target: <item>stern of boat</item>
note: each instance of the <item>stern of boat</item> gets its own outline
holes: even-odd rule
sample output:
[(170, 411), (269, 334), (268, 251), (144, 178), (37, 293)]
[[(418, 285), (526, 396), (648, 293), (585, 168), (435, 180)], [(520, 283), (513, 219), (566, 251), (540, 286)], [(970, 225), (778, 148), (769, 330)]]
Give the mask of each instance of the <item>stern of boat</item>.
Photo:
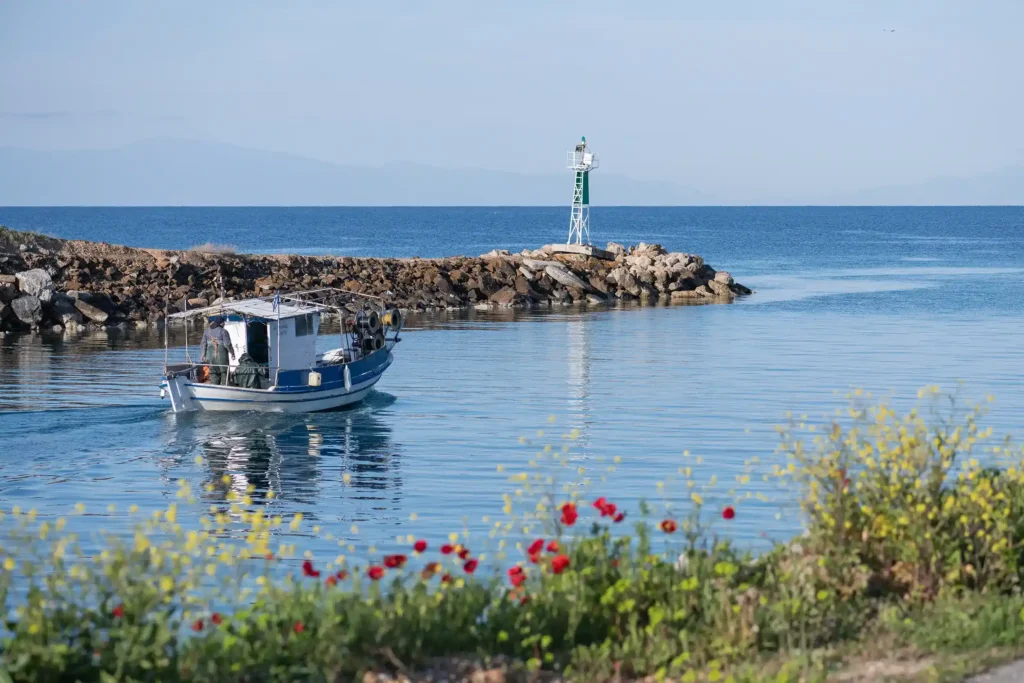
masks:
[(193, 397), (189, 387), (189, 379), (187, 376), (170, 374), (165, 378), (161, 388), (162, 396), (166, 391), (166, 396), (170, 399), (173, 412), (189, 412), (199, 410), (199, 406), (193, 401)]

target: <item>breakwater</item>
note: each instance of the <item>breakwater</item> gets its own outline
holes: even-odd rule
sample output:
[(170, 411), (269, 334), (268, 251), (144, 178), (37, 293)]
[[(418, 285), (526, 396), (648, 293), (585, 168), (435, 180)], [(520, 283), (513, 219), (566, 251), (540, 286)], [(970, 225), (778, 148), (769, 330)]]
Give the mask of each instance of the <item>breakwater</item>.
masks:
[(248, 255), (201, 250), (171, 251), (133, 248), (94, 242), (59, 239), (0, 227), (0, 330), (57, 328), (71, 330), (87, 326), (143, 326), (160, 324), (168, 313), (214, 304), (219, 300), (271, 295), (276, 291), (333, 287), (387, 298), (392, 304), (411, 312), (475, 307), (504, 307), (605, 306), (620, 301), (695, 303), (726, 303), (751, 292), (725, 272), (715, 270), (698, 255), (667, 251), (657, 244), (643, 244), (627, 247), (610, 242), (606, 259), (541, 249), (514, 254), (498, 250), (477, 257), (417, 258), (368, 258), (284, 255)]

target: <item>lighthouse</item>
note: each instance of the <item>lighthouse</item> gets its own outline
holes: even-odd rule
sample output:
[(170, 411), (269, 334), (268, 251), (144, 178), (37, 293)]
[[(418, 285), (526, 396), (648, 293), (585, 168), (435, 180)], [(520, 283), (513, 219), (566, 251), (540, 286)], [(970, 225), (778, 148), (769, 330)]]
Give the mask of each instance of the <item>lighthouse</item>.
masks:
[(574, 171), (575, 176), (568, 237), (566, 244), (582, 245), (590, 243), (589, 173), (599, 167), (599, 156), (590, 150), (584, 136), (574, 149), (567, 152), (567, 167)]

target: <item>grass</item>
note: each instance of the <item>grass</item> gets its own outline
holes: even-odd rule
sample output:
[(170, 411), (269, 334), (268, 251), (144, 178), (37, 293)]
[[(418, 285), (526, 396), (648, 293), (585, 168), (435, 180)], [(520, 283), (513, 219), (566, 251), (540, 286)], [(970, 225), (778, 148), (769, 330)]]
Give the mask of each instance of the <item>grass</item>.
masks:
[[(178, 502), (139, 523), (133, 538), (104, 538), (99, 553), (84, 551), (71, 519), (43, 520), (30, 511), (11, 510), (0, 575), (0, 591), (9, 611), (0, 663), (11, 680), (267, 681), (286, 680), (345, 681), (373, 672), (406, 673), (502, 665), (511, 679), (605, 681), (643, 679), (690, 681), (954, 680), (1024, 652), (1024, 456), (979, 426), (980, 406), (964, 410), (933, 388), (921, 392), (921, 407), (901, 416), (885, 405), (863, 407), (855, 395), (848, 413), (822, 425), (797, 421), (780, 428), (781, 451), (761, 477), (779, 486), (781, 500), (798, 501), (806, 532), (757, 556), (728, 540), (735, 520), (764, 513), (755, 495), (743, 491), (761, 466), (753, 460), (726, 492), (714, 479), (697, 482), (701, 459), (685, 454), (676, 495), (663, 482), (655, 486), (663, 502), (627, 511), (587, 488), (582, 473), (570, 468), (565, 452), (576, 434), (565, 435), (566, 449), (544, 447), (529, 470), (512, 474), (501, 517), (485, 539), (460, 531), (437, 538), (406, 538), (407, 552), (382, 557), (367, 543), (356, 549), (343, 529), (306, 529), (301, 515), (281, 520), (247, 496), (229, 496), (230, 508), (205, 515), (196, 529), (178, 523), (179, 508), (196, 502), (190, 487), (181, 481)], [(288, 544), (283, 534), (302, 530), (337, 544), (351, 554), (321, 559)]]

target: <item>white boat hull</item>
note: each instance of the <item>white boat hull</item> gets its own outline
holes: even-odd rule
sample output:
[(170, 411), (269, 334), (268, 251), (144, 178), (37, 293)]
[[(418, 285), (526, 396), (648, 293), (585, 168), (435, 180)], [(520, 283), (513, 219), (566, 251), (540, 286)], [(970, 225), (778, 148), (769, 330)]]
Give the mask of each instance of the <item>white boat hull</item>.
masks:
[(283, 413), (317, 412), (341, 408), (363, 400), (380, 378), (393, 359), (389, 351), (381, 351), (387, 354), (386, 360), (368, 372), (358, 376), (356, 382), (335, 383), (329, 386), (294, 389), (283, 391), (252, 389), (192, 382), (185, 375), (166, 378), (160, 388), (169, 396), (173, 412), (212, 411), (238, 412), (245, 411)]

